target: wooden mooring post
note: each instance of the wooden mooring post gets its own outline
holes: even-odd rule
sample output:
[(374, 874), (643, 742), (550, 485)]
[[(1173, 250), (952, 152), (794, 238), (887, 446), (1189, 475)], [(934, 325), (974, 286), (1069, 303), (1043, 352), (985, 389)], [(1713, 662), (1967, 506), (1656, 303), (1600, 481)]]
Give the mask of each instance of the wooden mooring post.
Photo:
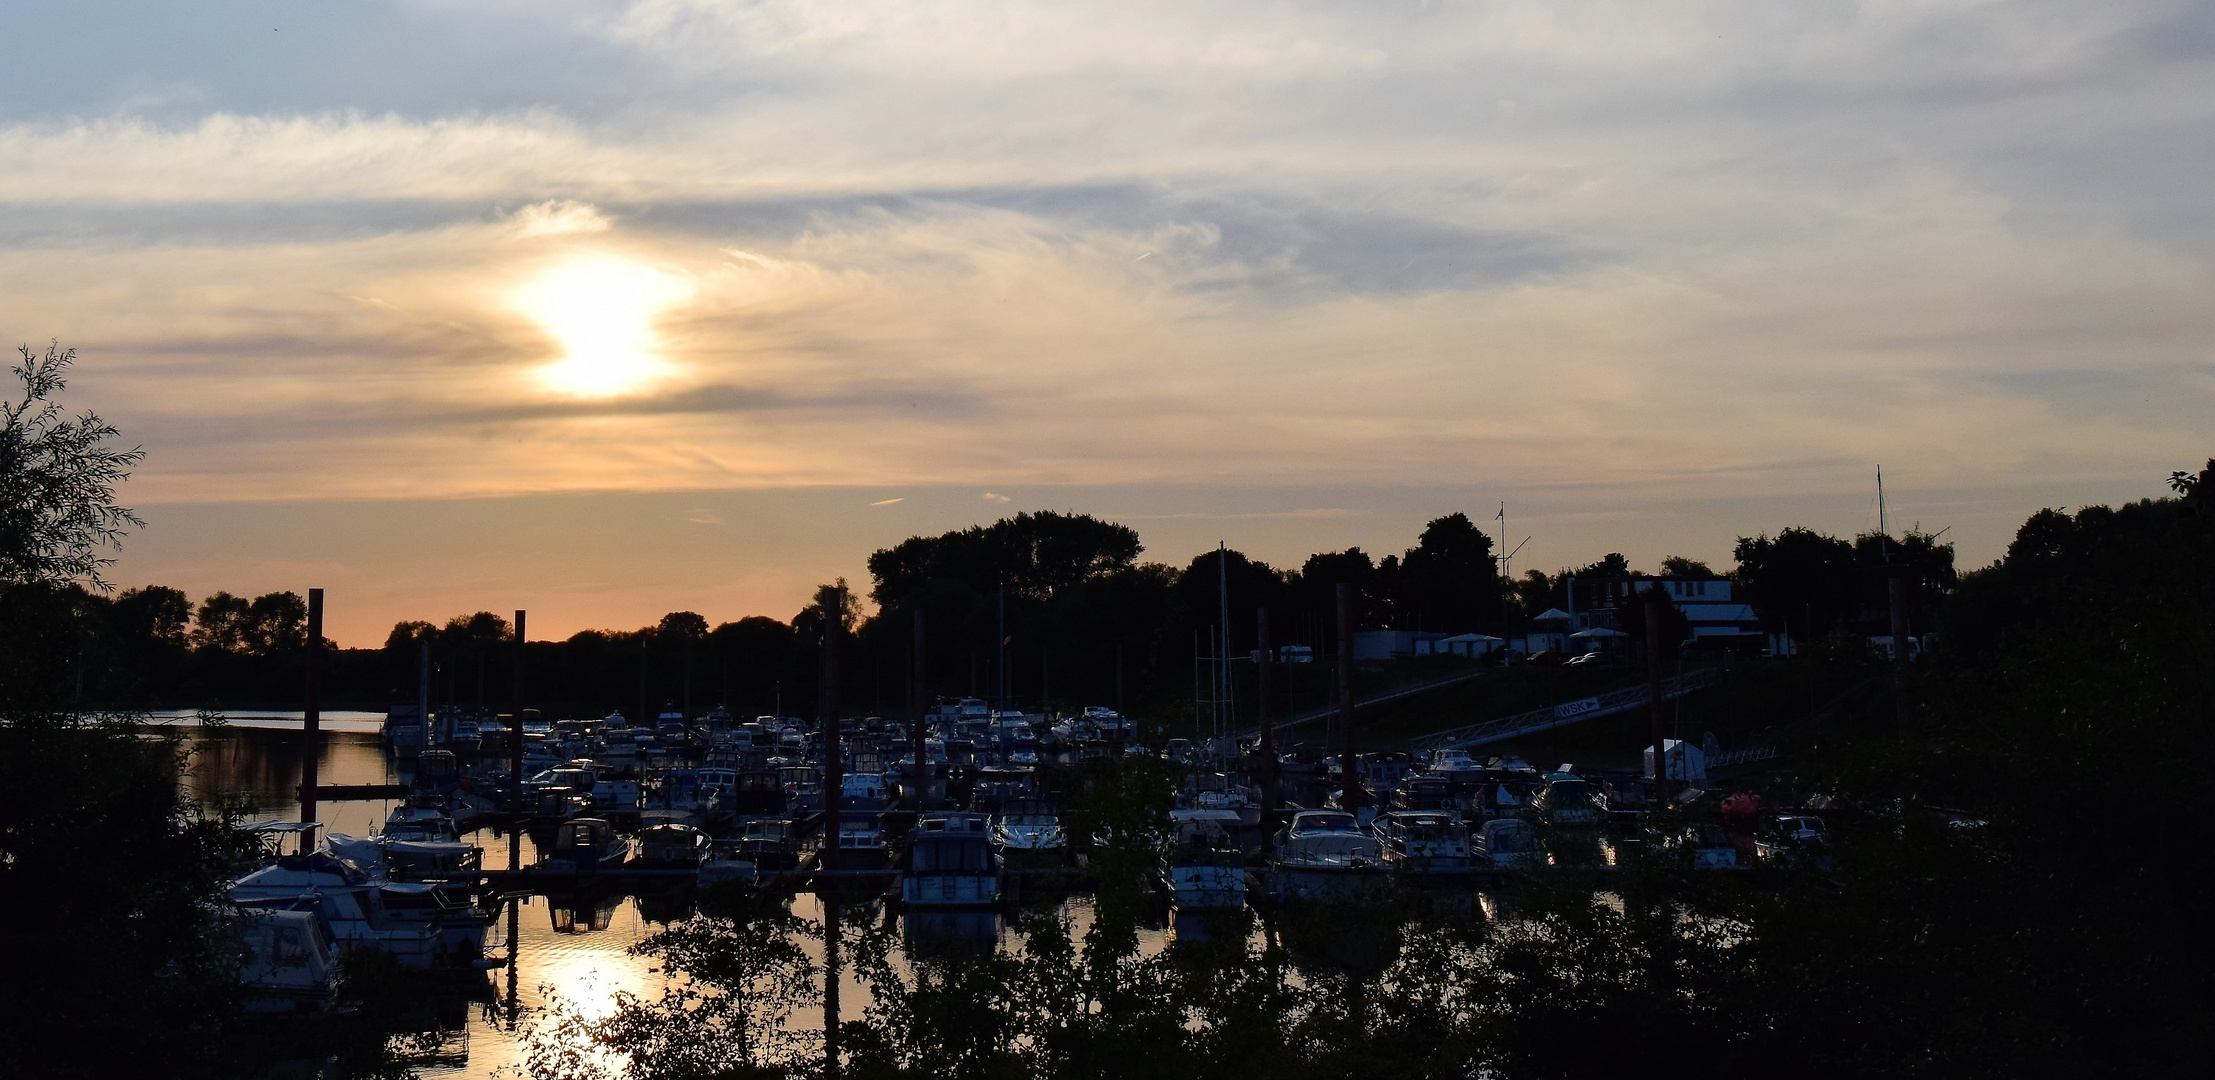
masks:
[(312, 587), (309, 591), (307, 621), (307, 638), (301, 784), (299, 791), (301, 822), (312, 823), (318, 819), (318, 775), (321, 744), (320, 734), (319, 666), (324, 604), (324, 590)]

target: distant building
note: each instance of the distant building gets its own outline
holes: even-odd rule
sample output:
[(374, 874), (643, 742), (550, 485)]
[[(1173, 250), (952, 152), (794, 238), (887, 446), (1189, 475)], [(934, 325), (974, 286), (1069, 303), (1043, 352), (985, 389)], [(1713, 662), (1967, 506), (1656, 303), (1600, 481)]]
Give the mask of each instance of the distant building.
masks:
[[(1701, 746), (1676, 740), (1663, 739), (1663, 749), (1667, 759), (1668, 779), (1699, 783), (1707, 782), (1707, 755)], [(1654, 748), (1649, 744), (1643, 750), (1643, 775), (1651, 780), (1655, 775)]]
[(1760, 648), (1766, 642), (1757, 616), (1750, 605), (1735, 597), (1733, 583), (1725, 578), (1617, 578), (1569, 579), (1569, 597), (1574, 609), (1573, 619), (1578, 630), (1602, 629), (1623, 630), (1616, 615), (1629, 597), (1660, 587), (1691, 625), (1691, 639), (1698, 644)]
[(1386, 660), (1399, 656), (1409, 656), (1429, 652), (1429, 644), (1449, 636), (1442, 633), (1407, 631), (1359, 631), (1354, 634), (1353, 655), (1354, 660)]
[(1416, 655), (1454, 655), (1468, 657), (1482, 657), (1508, 644), (1505, 639), (1481, 634), (1469, 633), (1426, 641), (1421, 639), (1416, 642)]

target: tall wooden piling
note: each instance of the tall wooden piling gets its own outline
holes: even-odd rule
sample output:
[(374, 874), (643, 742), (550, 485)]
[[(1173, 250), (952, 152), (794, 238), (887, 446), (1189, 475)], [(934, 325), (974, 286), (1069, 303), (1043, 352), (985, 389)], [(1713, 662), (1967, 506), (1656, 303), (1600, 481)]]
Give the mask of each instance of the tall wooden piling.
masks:
[(1909, 568), (1903, 565), (1888, 566), (1888, 596), (1890, 621), (1892, 673), (1896, 718), (1900, 731), (1904, 733), (1909, 723), (1909, 710), (1906, 690), (1908, 665), (1910, 656)]
[(841, 958), (840, 954), (841, 912), (836, 886), (820, 888), (818, 894), (823, 906), (824, 923), (825, 983), (823, 1000), (824, 1062), (823, 1074), (826, 1080), (838, 1080), (840, 1073), (839, 1052)]
[(931, 772), (927, 757), (928, 696), (926, 690), (927, 667), (924, 612), (919, 603), (912, 612), (911, 732), (912, 769), (910, 774), (913, 788), (913, 809), (925, 809), (931, 797)]
[(525, 668), (527, 652), (526, 610), (516, 609), (514, 619), (515, 646), (511, 717), (509, 728), (512, 786), (512, 801), (515, 809), (520, 811), (523, 805), (524, 755), (525, 741), (523, 727)]
[(1358, 763), (1358, 743), (1355, 729), (1353, 586), (1341, 581), (1336, 587), (1336, 614), (1338, 638), (1337, 673), (1338, 712), (1344, 733), (1341, 804), (1344, 809), (1355, 812), (1364, 802)]
[(1644, 621), (1646, 641), (1647, 693), (1649, 708), (1651, 743), (1655, 764), (1655, 790), (1658, 798), (1665, 799), (1669, 788), (1668, 781), (1660, 678), (1661, 666), (1661, 643), (1660, 596), (1647, 596), (1644, 606)]
[(823, 906), (825, 937), (824, 1039), (824, 1076), (829, 1080), (837, 1080), (839, 1073), (840, 976), (839, 937), (841, 932), (839, 882), (834, 875), (843, 862), (840, 857), (841, 803), (843, 768), (840, 717), (838, 652), (843, 631), (844, 589), (833, 585), (819, 592), (823, 617), (822, 653), (819, 666), (818, 717), (824, 734), (823, 829), (816, 893)]
[(320, 588), (310, 588), (308, 601), (304, 717), (300, 798), (302, 822), (316, 822), (318, 814), (317, 789), (321, 743), (319, 667), (325, 592)]
[(1260, 606), (1257, 610), (1256, 702), (1259, 727), (1259, 738), (1256, 756), (1263, 792), (1263, 810), (1274, 810), (1277, 802), (1277, 759), (1274, 747), (1271, 693), (1271, 674), (1274, 670), (1269, 608)]
[(844, 589), (831, 585), (819, 593), (823, 622), (817, 705), (817, 713), (823, 739), (823, 829), (820, 861), (822, 870), (832, 871), (839, 860), (840, 797), (843, 781), (842, 741), (840, 734), (839, 672), (838, 667), (844, 596)]

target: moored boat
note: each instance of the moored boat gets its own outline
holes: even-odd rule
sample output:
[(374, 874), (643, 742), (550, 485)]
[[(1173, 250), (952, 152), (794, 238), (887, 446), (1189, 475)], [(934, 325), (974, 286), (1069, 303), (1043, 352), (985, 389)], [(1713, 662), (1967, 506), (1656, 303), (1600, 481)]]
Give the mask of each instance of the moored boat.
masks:
[(1545, 866), (1546, 857), (1536, 831), (1528, 822), (1518, 818), (1499, 818), (1483, 823), (1471, 840), (1472, 861), (1481, 868), (1498, 871), (1532, 869)]
[(991, 850), (985, 814), (963, 811), (937, 811), (920, 813), (903, 857), (901, 899), (910, 908), (939, 910), (990, 907), (998, 901), (1001, 883), (1000, 863)]
[(1278, 901), (1351, 901), (1386, 882), (1381, 846), (1374, 837), (1360, 829), (1352, 813), (1330, 810), (1300, 811), (1275, 839), (1268, 860), (1271, 892)]
[(1190, 809), (1171, 811), (1176, 836), (1167, 856), (1164, 873), (1171, 904), (1180, 911), (1229, 909), (1245, 906), (1245, 854), (1234, 837), (1243, 824), (1237, 811), (1226, 809)]
[(1466, 875), (1471, 866), (1469, 830), (1451, 815), (1442, 811), (1394, 811), (1379, 817), (1375, 828), (1386, 864), (1400, 874), (1424, 880), (1442, 880)]
[(1056, 869), (1068, 865), (1069, 851), (1064, 829), (1051, 804), (1042, 800), (1016, 799), (1003, 802), (999, 811), (989, 817), (988, 835), (1005, 868), (1012, 870)]
[(562, 823), (556, 831), (553, 841), (543, 853), (537, 868), (548, 873), (586, 875), (621, 866), (629, 854), (629, 844), (608, 821), (598, 818), (576, 818)]

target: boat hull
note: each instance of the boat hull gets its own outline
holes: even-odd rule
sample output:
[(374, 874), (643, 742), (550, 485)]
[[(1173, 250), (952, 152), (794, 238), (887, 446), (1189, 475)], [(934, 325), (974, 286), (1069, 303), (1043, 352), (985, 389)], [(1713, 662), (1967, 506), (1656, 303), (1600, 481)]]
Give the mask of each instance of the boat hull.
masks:
[(1167, 874), (1171, 904), (1181, 910), (1208, 910), (1241, 908), (1246, 904), (1245, 873), (1242, 867), (1219, 865), (1172, 866)]
[(1386, 889), (1390, 882), (1390, 874), (1382, 865), (1346, 866), (1306, 866), (1279, 863), (1271, 865), (1269, 886), (1273, 898), (1282, 903), (1345, 903), (1358, 901)]
[(994, 907), (999, 900), (1001, 883), (998, 875), (911, 873), (902, 878), (901, 890), (902, 902), (909, 908), (920, 910), (978, 910)]

